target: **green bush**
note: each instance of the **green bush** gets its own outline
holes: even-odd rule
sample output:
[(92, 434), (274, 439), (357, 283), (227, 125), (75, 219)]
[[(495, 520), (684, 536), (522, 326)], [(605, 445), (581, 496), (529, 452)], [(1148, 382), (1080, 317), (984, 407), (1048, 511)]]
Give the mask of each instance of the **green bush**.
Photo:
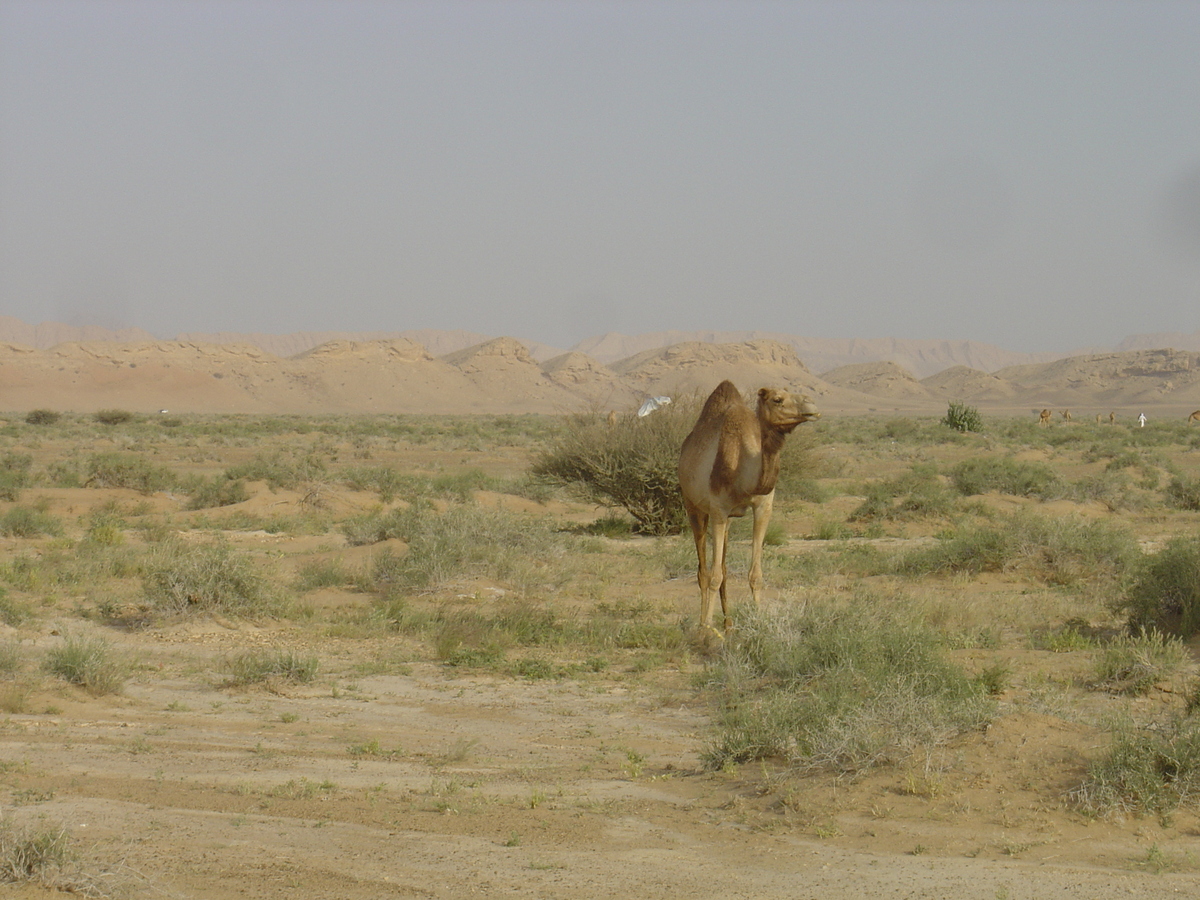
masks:
[(986, 724), (995, 711), (987, 680), (970, 677), (946, 659), (940, 640), (932, 631), (904, 616), (887, 612), (877, 598), (861, 597), (855, 606), (840, 610), (812, 608), (775, 615), (752, 614), (739, 623), (740, 637), (727, 648), (712, 677), (718, 693), (718, 735), (705, 754), (706, 765), (714, 768), (760, 758), (775, 758), (799, 769), (824, 768), (850, 773), (901, 760)]
[(952, 482), (957, 490), (964, 495), (976, 495), (992, 491), (1017, 496), (1036, 497), (1047, 499), (1057, 495), (1060, 490), (1059, 478), (1051, 468), (1043, 464), (1016, 460), (1005, 457), (976, 457), (959, 462), (950, 473)]
[(1155, 628), (1187, 638), (1200, 631), (1200, 537), (1175, 537), (1160, 551), (1145, 558), (1139, 570), (1117, 604), (1117, 609), (1127, 615), (1129, 627), (1135, 631)]
[(61, 414), (53, 410), (40, 408), (32, 410), (25, 416), (25, 423), (32, 425), (51, 425), (56, 423), (60, 420)]
[(63, 527), (60, 521), (53, 516), (35, 509), (15, 505), (0, 516), (0, 533), (6, 536), (30, 538), (47, 535), (58, 536), (63, 533)]
[(1168, 814), (1182, 804), (1195, 805), (1200, 793), (1200, 716), (1188, 715), (1176, 719), (1165, 726), (1136, 727), (1130, 723), (1122, 723), (1114, 729), (1111, 745), (1105, 754), (1091, 764), (1083, 784), (1071, 795), (1079, 805), (1093, 812), (1104, 813), (1123, 811)]
[(31, 455), (8, 452), (0, 456), (0, 500), (15, 501), (19, 499), (20, 490), (28, 485), (30, 481), (30, 472), (33, 460)]
[(1171, 481), (1165, 491), (1167, 503), (1174, 508), (1193, 511), (1200, 510), (1200, 479), (1188, 479), (1176, 476)]
[(274, 680), (281, 680), (297, 683), (309, 683), (315, 679), (319, 666), (318, 657), (302, 657), (291, 651), (246, 650), (226, 659), (224, 667), (229, 676), (229, 685), (242, 686)]
[(79, 685), (92, 694), (97, 696), (119, 692), (129, 675), (130, 667), (128, 662), (115, 653), (110, 642), (98, 637), (84, 637), (68, 634), (62, 645), (51, 650), (47, 655), (45, 666), (47, 671), (71, 683)]
[(639, 532), (658, 535), (678, 533), (686, 524), (678, 477), (679, 454), (684, 440), (694, 425), (699, 411), (698, 402), (678, 401), (645, 417), (627, 414), (611, 424), (599, 413), (577, 415), (568, 419), (565, 430), (556, 443), (537, 456), (531, 470), (532, 476), (552, 484), (570, 487), (592, 502), (623, 508), (633, 517)]
[(165, 467), (151, 462), (134, 454), (108, 452), (91, 455), (86, 466), (86, 486), (100, 488), (125, 488), (148, 494), (172, 488), (177, 480), (173, 472)]
[(1096, 687), (1118, 693), (1139, 695), (1147, 693), (1155, 684), (1170, 677), (1179, 671), (1186, 660), (1187, 652), (1181, 641), (1176, 638), (1166, 637), (1159, 631), (1149, 631), (1130, 636), (1122, 636), (1108, 643), (1101, 649), (1096, 662)]
[(225, 478), (231, 481), (242, 479), (250, 481), (265, 481), (274, 489), (294, 489), (308, 482), (324, 480), (327, 473), (326, 463), (313, 452), (303, 453), (259, 455), (247, 463), (229, 468), (225, 473)]
[(146, 559), (143, 577), (143, 591), (148, 602), (157, 610), (170, 613), (213, 612), (253, 615), (275, 613), (282, 600), (268, 575), (258, 568), (247, 554), (235, 551), (227, 543), (190, 544), (177, 541), (165, 541), (153, 549)]
[(978, 409), (956, 402), (950, 402), (945, 416), (940, 423), (961, 433), (972, 432), (983, 432), (983, 421)]
[(851, 521), (869, 521), (877, 519), (906, 520), (945, 516), (955, 511), (957, 496), (942, 483), (934, 466), (926, 464), (913, 465), (912, 471), (897, 478), (868, 484), (864, 490), (867, 498), (847, 517)]
[(993, 522), (968, 524), (943, 537), (936, 545), (911, 551), (898, 557), (892, 566), (897, 573), (908, 575), (960, 572), (1005, 571), (1021, 568), (1051, 583), (1069, 584), (1098, 579), (1116, 579), (1122, 577), (1135, 566), (1140, 554), (1132, 535), (1123, 527), (1104, 521), (1089, 521), (1073, 516), (1051, 518), (1024, 512), (1020, 512)]
[(486, 576), (517, 583), (536, 576), (549, 557), (562, 555), (562, 540), (548, 520), (497, 509), (487, 509), (471, 506), (453, 506), (441, 514), (429, 504), (421, 503), (380, 516), (377, 523), (362, 522), (357, 529), (346, 532), (359, 541), (374, 529), (376, 539), (399, 538), (409, 546), (405, 554), (379, 553), (373, 564), (371, 577), (376, 591), (433, 587), (457, 578)]
[(95, 413), (94, 417), (97, 422), (110, 426), (128, 423), (134, 420), (135, 416), (132, 412), (120, 409), (104, 409)]
[(243, 502), (250, 497), (245, 482), (241, 479), (230, 479), (221, 475), (198, 482), (189, 492), (188, 510), (196, 510), (233, 505)]

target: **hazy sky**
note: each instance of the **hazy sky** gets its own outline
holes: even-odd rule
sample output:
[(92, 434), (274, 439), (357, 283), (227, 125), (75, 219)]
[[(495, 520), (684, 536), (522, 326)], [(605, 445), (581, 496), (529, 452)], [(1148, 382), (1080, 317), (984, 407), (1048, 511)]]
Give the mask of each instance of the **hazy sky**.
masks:
[(1200, 330), (1200, 1), (780, 2), (290, 0), (0, 1), (0, 313), (35, 322), (139, 326), (165, 338), (186, 331), (467, 329), (567, 346), (593, 334), (671, 329), (761, 329), (824, 337), (977, 339), (1024, 351), (1110, 345), (1131, 332)]

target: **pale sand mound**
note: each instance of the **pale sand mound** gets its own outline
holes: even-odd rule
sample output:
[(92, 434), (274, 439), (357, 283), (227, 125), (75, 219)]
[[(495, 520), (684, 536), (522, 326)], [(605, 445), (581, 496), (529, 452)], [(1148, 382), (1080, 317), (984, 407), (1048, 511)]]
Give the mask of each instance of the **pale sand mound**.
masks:
[(776, 341), (756, 340), (738, 344), (713, 344), (690, 342), (647, 351), (613, 364), (612, 368), (645, 395), (676, 395), (692, 392), (707, 393), (722, 380), (729, 379), (746, 390), (768, 385), (815, 395), (827, 392), (829, 386), (810, 372), (792, 349)]
[(824, 373), (821, 377), (831, 384), (874, 396), (898, 399), (930, 399), (933, 394), (909, 372), (894, 362), (874, 362), (843, 366)]
[(924, 379), (920, 382), (931, 394), (951, 400), (989, 401), (1004, 401), (1013, 399), (1017, 393), (1016, 387), (1002, 378), (965, 366), (954, 366), (942, 372)]
[(506, 337), (492, 340), (480, 345), (443, 356), (441, 360), (461, 372), (474, 388), (470, 403), (472, 412), (491, 412), (500, 398), (510, 410), (523, 412), (566, 411), (580, 407), (580, 397), (568, 391), (550, 379), (523, 344), (515, 339)]
[(637, 404), (639, 394), (623, 382), (618, 374), (586, 354), (571, 352), (554, 357), (542, 364), (543, 371), (550, 380), (561, 387), (584, 398), (600, 407), (616, 410), (628, 408)]

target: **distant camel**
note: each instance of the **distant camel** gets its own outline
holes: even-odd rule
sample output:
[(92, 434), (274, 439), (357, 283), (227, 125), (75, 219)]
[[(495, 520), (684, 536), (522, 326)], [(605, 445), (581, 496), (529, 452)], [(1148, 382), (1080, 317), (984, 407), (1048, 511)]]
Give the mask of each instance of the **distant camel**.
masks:
[(1063, 410), (1061, 414), (1065, 422), (1068, 422), (1072, 421), (1072, 417), (1071, 413), (1069, 409)]
[(1039, 417), (1039, 425), (1046, 426), (1050, 425), (1051, 411), (1045, 408), (1041, 410)]
[(616, 425), (618, 421), (618, 418), (615, 410), (610, 410), (607, 416), (607, 423), (610, 428)]
[(1190, 425), (1192, 421), (1200, 421), (1200, 409), (1192, 412), (1188, 418), (1188, 424)]
[[(701, 594), (700, 628), (712, 631), (714, 593), (719, 593), (726, 632), (732, 625), (727, 597), (726, 569), (729, 519), (753, 510), (752, 555), (749, 582), (754, 602), (759, 604), (762, 586), (762, 547), (773, 507), (775, 489), (780, 470), (780, 453), (787, 435), (803, 422), (821, 417), (810, 398), (767, 387), (758, 390), (756, 411), (748, 407), (736, 387), (726, 379), (709, 395), (696, 423), (682, 445), (678, 470), (681, 489), (699, 560), (697, 579)], [(710, 525), (712, 538), (712, 565), (708, 567), (706, 555)]]
[(1101, 424), (1102, 422), (1102, 415), (1098, 412), (1095, 417), (1095, 420), (1097, 424)]
[(1116, 418), (1114, 411), (1110, 411), (1108, 418), (1110, 426), (1111, 425), (1115, 424)]

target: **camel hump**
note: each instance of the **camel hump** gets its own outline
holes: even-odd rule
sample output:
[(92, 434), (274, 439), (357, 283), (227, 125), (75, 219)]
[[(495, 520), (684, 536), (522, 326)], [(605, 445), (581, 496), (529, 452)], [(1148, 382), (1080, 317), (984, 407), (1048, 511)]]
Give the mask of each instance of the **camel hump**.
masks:
[(710, 394), (705, 403), (700, 415), (701, 420), (718, 417), (731, 407), (744, 405), (744, 401), (740, 392), (730, 380), (723, 380)]

